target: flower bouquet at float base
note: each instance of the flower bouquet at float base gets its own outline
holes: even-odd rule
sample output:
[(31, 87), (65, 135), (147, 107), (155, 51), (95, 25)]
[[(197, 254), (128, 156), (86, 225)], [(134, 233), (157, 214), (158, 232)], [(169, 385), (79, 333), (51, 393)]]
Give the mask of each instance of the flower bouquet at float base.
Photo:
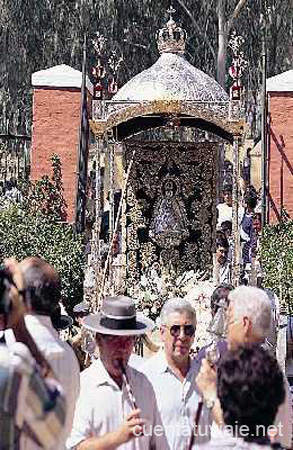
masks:
[(139, 282), (134, 286), (129, 287), (128, 291), (129, 295), (133, 297), (136, 303), (137, 310), (142, 312), (149, 317), (159, 326), (159, 318), (162, 307), (167, 300), (173, 297), (177, 297), (184, 298), (190, 302), (195, 309), (197, 314), (197, 326), (195, 340), (195, 347), (199, 347), (211, 343), (211, 338), (210, 334), (207, 330), (211, 320), (210, 300), (214, 289), (214, 286), (211, 280), (206, 280), (207, 274), (203, 272), (196, 271), (187, 271), (179, 276), (172, 266), (163, 269), (157, 264), (140, 277)]
[(152, 268), (146, 271), (135, 285), (128, 287), (128, 293), (135, 301), (137, 310), (142, 312), (151, 319), (158, 325), (158, 320), (162, 307), (168, 298), (177, 297), (182, 297), (182, 295), (176, 287), (174, 280), (175, 272), (171, 267), (169, 270), (160, 269), (159, 264), (154, 264)]
[(182, 285), (181, 290), (185, 299), (189, 301), (196, 311), (197, 322), (196, 329), (195, 338), (193, 346), (194, 350), (196, 351), (202, 347), (211, 343), (213, 339), (209, 330), (212, 318), (211, 311), (211, 297), (215, 287), (211, 279), (207, 279), (207, 272), (190, 271), (183, 275), (183, 280), (179, 280)]

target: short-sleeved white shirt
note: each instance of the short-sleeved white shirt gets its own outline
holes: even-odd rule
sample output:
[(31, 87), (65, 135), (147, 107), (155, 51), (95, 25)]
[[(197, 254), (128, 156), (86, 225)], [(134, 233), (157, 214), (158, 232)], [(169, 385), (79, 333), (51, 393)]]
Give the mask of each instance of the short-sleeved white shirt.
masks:
[[(132, 410), (131, 405), (127, 391), (123, 385), (121, 390), (114, 380), (111, 378), (100, 360), (96, 360), (90, 367), (81, 373), (81, 382), (80, 395), (76, 406), (72, 431), (70, 436), (67, 441), (67, 449), (75, 449), (78, 444), (90, 437), (101, 437), (110, 432), (116, 431), (124, 422)], [(127, 373), (131, 387), (135, 397), (138, 408), (141, 409), (141, 417), (149, 420), (150, 427), (147, 430), (148, 436), (144, 436), (135, 438), (123, 445), (119, 446), (119, 450), (145, 450), (152, 448), (163, 450), (168, 450), (161, 421), (159, 416), (154, 392), (150, 383), (144, 375), (132, 367), (128, 366)]]
[[(201, 398), (197, 390), (195, 379), (201, 365), (195, 360), (191, 360), (190, 368), (183, 382), (178, 378), (168, 366), (164, 351), (159, 351), (157, 355), (147, 361), (142, 370), (151, 382), (154, 388), (159, 410), (165, 430), (170, 450), (186, 450), (190, 441), (190, 435), (193, 428), (197, 409)], [(198, 434), (195, 438), (195, 444), (194, 448), (210, 439), (210, 426), (212, 422), (211, 413), (205, 406), (203, 406), (198, 430)]]

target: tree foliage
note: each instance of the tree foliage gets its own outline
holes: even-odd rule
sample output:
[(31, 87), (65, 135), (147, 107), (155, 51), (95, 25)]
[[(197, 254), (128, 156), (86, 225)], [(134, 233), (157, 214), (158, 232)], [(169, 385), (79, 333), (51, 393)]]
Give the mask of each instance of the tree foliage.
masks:
[(66, 204), (63, 194), (62, 169), (60, 157), (54, 153), (51, 158), (52, 168), (53, 173), (51, 178), (47, 175), (43, 175), (40, 180), (27, 182), (22, 188), (24, 192), (23, 199), (25, 206), (30, 212), (32, 214), (40, 212), (49, 218), (53, 221), (64, 221), (67, 219)]
[(29, 256), (38, 256), (43, 258), (55, 268), (61, 277), (62, 285), (62, 298), (64, 303), (70, 310), (74, 304), (82, 301), (83, 291), (83, 273), (85, 263), (83, 237), (75, 233), (71, 225), (61, 221), (64, 213), (64, 202), (62, 191), (61, 164), (59, 158), (55, 154), (52, 158), (53, 178), (47, 176), (23, 189), (24, 202), (20, 203), (11, 203), (0, 210), (0, 260), (12, 256), (20, 260)]
[[(31, 74), (38, 70), (45, 69), (54, 65), (64, 63), (80, 70), (82, 61), (82, 45), (84, 31), (89, 36), (88, 55), (90, 64), (94, 62), (94, 53), (91, 41), (97, 31), (106, 36), (108, 48), (115, 49), (125, 58), (119, 81), (121, 84), (152, 64), (158, 56), (155, 39), (156, 32), (168, 17), (166, 11), (170, 5), (170, 0), (76, 0), (0, 0), (0, 51), (1, 55), (0, 70), (1, 83), (0, 90), (0, 132), (6, 132), (8, 124), (11, 132), (22, 132), (29, 131), (31, 120)], [(246, 38), (244, 50), (249, 63), (244, 83), (249, 90), (256, 91), (260, 82), (262, 17), (265, 14), (268, 54), (268, 74), (271, 76), (291, 67), (292, 61), (293, 9), (291, 0), (173, 0), (177, 12), (176, 17), (188, 31), (187, 57), (191, 63), (212, 76), (217, 75), (219, 41), (222, 31), (226, 32), (225, 47), (229, 33), (234, 30)], [(224, 56), (227, 72), (229, 58)], [(225, 81), (227, 86), (228, 76)]]
[(261, 257), (265, 278), (265, 286), (271, 289), (277, 294), (281, 301), (282, 306), (284, 306), (289, 314), (293, 315), (293, 220), (283, 221), (275, 225), (270, 225), (265, 228), (261, 242)]

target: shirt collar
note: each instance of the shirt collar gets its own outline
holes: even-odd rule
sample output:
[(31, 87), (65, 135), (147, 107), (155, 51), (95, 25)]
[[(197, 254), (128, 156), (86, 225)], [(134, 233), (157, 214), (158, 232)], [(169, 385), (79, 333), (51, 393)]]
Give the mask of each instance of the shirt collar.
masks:
[(96, 386), (109, 385), (115, 388), (120, 390), (119, 386), (117, 384), (111, 377), (100, 359), (98, 359), (92, 363), (92, 369), (95, 373), (94, 377), (95, 377), (96, 382)]
[[(160, 373), (163, 373), (168, 372), (172, 373), (172, 370), (169, 368), (167, 360), (164, 349), (161, 350), (160, 349), (156, 357), (157, 358), (156, 365), (157, 368)], [(198, 370), (198, 361), (195, 359), (190, 359), (190, 367), (188, 372), (186, 378), (189, 378), (190, 374), (194, 375), (194, 372)]]
[(157, 368), (160, 373), (164, 373), (170, 370), (168, 366), (168, 365), (164, 349), (160, 349), (158, 353), (155, 358), (157, 359), (156, 364)]

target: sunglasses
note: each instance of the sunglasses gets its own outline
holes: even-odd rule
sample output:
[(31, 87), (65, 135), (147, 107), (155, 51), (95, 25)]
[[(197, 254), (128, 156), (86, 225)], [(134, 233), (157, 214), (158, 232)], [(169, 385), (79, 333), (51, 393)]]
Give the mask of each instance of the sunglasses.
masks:
[(192, 337), (195, 333), (195, 326), (191, 324), (186, 324), (188, 325), (173, 325), (169, 327), (170, 334), (174, 337), (176, 337), (176, 338), (180, 336), (181, 329), (185, 330), (184, 331), (184, 335), (188, 337)]

